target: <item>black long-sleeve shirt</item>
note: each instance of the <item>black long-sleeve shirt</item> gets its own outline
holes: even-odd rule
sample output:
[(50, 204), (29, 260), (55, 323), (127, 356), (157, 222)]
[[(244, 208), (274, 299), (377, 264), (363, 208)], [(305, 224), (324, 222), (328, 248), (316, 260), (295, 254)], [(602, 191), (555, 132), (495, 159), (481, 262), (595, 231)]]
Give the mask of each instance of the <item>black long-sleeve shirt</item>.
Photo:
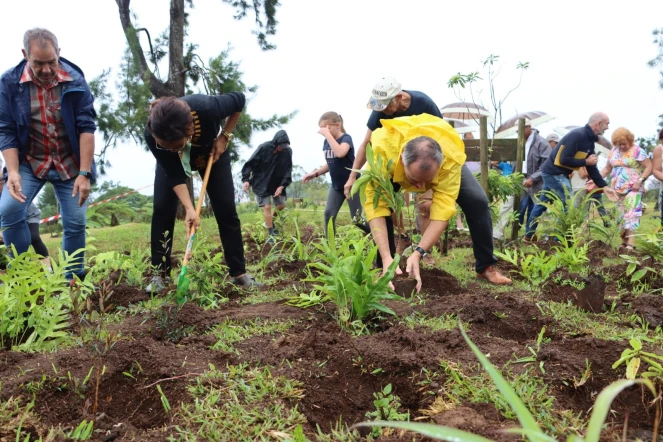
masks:
[(586, 164), (586, 158), (591, 155), (595, 155), (595, 144), (599, 138), (587, 124), (583, 127), (577, 128), (564, 135), (541, 168), (542, 173), (557, 175), (569, 175), (570, 171), (585, 167), (589, 175), (596, 185), (600, 188), (606, 187), (608, 185), (601, 176), (599, 171), (596, 165), (592, 166)]
[[(191, 140), (191, 164), (192, 170), (204, 169), (214, 140), (218, 135), (221, 128), (221, 123), (224, 119), (237, 112), (241, 112), (245, 105), (245, 95), (240, 92), (232, 92), (221, 95), (213, 96), (194, 94), (179, 98), (186, 102), (190, 107), (194, 125), (194, 133)], [(173, 187), (186, 183), (187, 176), (178, 153), (155, 148), (157, 142), (146, 127), (144, 135), (147, 144), (159, 164), (164, 170), (169, 181)]]

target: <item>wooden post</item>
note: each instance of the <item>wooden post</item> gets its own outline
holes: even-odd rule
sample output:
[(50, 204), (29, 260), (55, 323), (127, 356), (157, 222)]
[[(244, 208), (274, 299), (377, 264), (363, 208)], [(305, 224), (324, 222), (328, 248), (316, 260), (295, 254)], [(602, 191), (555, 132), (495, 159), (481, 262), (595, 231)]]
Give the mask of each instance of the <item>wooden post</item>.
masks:
[(480, 182), (486, 195), (488, 195), (488, 175), (489, 171), (488, 160), (488, 150), (487, 127), (487, 116), (480, 116), (480, 155), (481, 171)]
[[(518, 135), (517, 140), (516, 161), (514, 171), (514, 173), (518, 172), (522, 172), (522, 165), (524, 160), (525, 142), (524, 136), (525, 124), (525, 119), (521, 117), (518, 121)], [(517, 239), (520, 226), (518, 222), (514, 222), (512, 225), (511, 238), (512, 241)], [(519, 193), (514, 196), (514, 205), (513, 210), (519, 213), (521, 197)]]

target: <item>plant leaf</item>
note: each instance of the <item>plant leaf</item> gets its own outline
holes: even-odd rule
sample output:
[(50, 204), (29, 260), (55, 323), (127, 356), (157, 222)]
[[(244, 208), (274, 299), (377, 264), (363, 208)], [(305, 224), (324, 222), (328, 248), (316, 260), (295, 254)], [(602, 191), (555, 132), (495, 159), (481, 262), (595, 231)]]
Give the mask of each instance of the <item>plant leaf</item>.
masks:
[(601, 392), (595, 401), (591, 417), (588, 424), (586, 433), (585, 440), (589, 442), (599, 442), (602, 428), (609, 412), (612, 401), (625, 389), (636, 384), (642, 384), (648, 387), (652, 393), (656, 398), (656, 391), (651, 381), (644, 379), (638, 379), (634, 380), (619, 380), (611, 384)]
[(449, 427), (423, 423), (380, 421), (362, 422), (354, 425), (352, 428), (359, 427), (386, 427), (399, 429), (416, 432), (425, 436), (440, 440), (459, 442), (490, 442), (490, 440), (478, 435), (464, 431)]
[(533, 441), (543, 441), (547, 440), (547, 436), (541, 430), (536, 421), (523, 402), (500, 373), (479, 349), (470, 339), (465, 331), (459, 318), (459, 326), (461, 333), (468, 344), (502, 394), (509, 405), (516, 414), (518, 419), (524, 430), (529, 431), (528, 438)]

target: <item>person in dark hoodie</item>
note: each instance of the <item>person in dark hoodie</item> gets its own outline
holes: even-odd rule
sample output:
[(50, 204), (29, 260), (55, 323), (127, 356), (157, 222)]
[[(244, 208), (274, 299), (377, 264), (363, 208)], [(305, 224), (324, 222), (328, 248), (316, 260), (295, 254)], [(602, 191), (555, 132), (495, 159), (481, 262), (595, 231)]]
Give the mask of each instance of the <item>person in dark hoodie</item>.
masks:
[(250, 287), (263, 286), (246, 273), (241, 225), (236, 209), (230, 155), (225, 151), (234, 136), (221, 129), (221, 123), (226, 120), (224, 128), (238, 121), (245, 104), (245, 95), (239, 92), (232, 92), (215, 96), (194, 94), (179, 98), (173, 97), (163, 97), (153, 102), (144, 136), (147, 144), (157, 161), (154, 188), (154, 197), (151, 236), (152, 265), (157, 273), (146, 288), (147, 292), (159, 292), (165, 289), (163, 278), (170, 274), (171, 264), (172, 237), (175, 223), (178, 199), (186, 210), (185, 223), (188, 238), (191, 229), (200, 223), (186, 183), (193, 170), (197, 170), (203, 177), (209, 157), (213, 155), (213, 164), (210, 172), (207, 191), (218, 227), (226, 264), (233, 284)]
[[(285, 130), (279, 130), (271, 141), (265, 142), (259, 146), (243, 167), (241, 172), (244, 192), (248, 192), (250, 185), (256, 195), (258, 204), (263, 210), (265, 221), (265, 225), (269, 232), (268, 243), (274, 244), (274, 235), (279, 234), (273, 228), (273, 217), (277, 216), (280, 211), (284, 209), (287, 197), (285, 188), (292, 183), (292, 151), (289, 138)], [(277, 210), (272, 213), (272, 201)]]

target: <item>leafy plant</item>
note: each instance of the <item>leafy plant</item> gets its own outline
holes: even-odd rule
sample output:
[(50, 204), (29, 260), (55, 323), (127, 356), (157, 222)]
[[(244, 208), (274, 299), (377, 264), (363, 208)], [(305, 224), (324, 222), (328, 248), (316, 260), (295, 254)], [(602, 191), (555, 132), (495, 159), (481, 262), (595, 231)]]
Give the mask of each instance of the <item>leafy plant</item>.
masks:
[(308, 267), (318, 270), (317, 276), (306, 279), (314, 284), (314, 288), (325, 295), (336, 304), (338, 311), (338, 320), (342, 327), (349, 329), (362, 329), (362, 321), (368, 318), (372, 313), (379, 312), (395, 315), (393, 311), (381, 303), (386, 300), (402, 299), (389, 288), (389, 282), (393, 279), (400, 257), (396, 257), (384, 275), (379, 276), (380, 269), (372, 270), (374, 260), (377, 254), (378, 247), (369, 245), (371, 239), (367, 236), (357, 241), (337, 240), (333, 234), (333, 226), (331, 218), (328, 225), (328, 240), (315, 243), (315, 247), (320, 251), (318, 262), (309, 263)]
[(521, 173), (516, 172), (506, 176), (491, 168), (488, 175), (488, 197), (490, 202), (502, 202), (507, 200), (511, 196), (520, 194), (524, 189), (523, 183), (524, 177)]
[[(508, 433), (518, 434), (533, 442), (549, 442), (555, 440), (542, 431), (533, 415), (513, 389), (510, 384), (492, 364), (488, 359), (468, 337), (461, 325), (459, 327), (464, 338), (483, 367), (488, 373), (520, 423), (522, 428), (515, 428), (504, 430)], [(598, 396), (594, 405), (584, 438), (573, 434), (569, 439), (574, 442), (598, 442), (606, 419), (610, 411), (610, 407), (614, 399), (620, 392), (629, 387), (638, 384), (645, 385), (656, 397), (656, 392), (651, 382), (645, 379), (639, 379), (631, 380), (627, 379), (614, 382), (604, 389)], [(380, 427), (396, 428), (415, 432), (439, 440), (465, 442), (487, 442), (489, 439), (464, 431), (449, 427), (420, 423), (384, 421), (358, 423), (356, 426)]]
[[(70, 255), (61, 253), (59, 258), (52, 257), (52, 273), (46, 270), (35, 252), (29, 251), (19, 255), (14, 248), (13, 255), (9, 260), (9, 265), (5, 274), (0, 275), (0, 281), (4, 284), (0, 288), (0, 346), (6, 347), (19, 351), (45, 351), (52, 350), (69, 341), (70, 337), (66, 330), (69, 325), (71, 302), (67, 292), (70, 283), (65, 276), (76, 264), (82, 249)], [(74, 281), (86, 297), (90, 292), (92, 287), (90, 283)]]
[[(224, 285), (223, 283), (227, 269), (223, 262), (223, 254), (219, 252), (213, 254), (203, 241), (194, 246), (193, 255), (197, 257), (191, 261), (189, 265), (190, 270), (186, 273), (190, 283), (188, 299), (204, 307), (218, 307), (219, 303), (221, 297), (218, 292)], [(222, 302), (228, 300), (223, 297)]]
[(404, 206), (404, 198), (401, 192), (395, 192), (391, 178), (391, 172), (395, 166), (393, 159), (388, 160), (385, 165), (385, 159), (380, 155), (376, 155), (370, 143), (366, 147), (366, 155), (368, 168), (353, 171), (363, 174), (355, 182), (351, 190), (351, 195), (355, 195), (358, 190), (365, 187), (368, 182), (372, 182), (374, 191), (372, 204), (374, 208), (378, 207), (380, 201), (383, 201), (394, 213), (398, 217), (400, 217)]
[[(585, 195), (581, 192), (571, 196), (565, 189), (565, 195), (564, 199), (560, 198), (554, 191), (543, 191), (542, 194), (549, 200), (545, 202), (541, 201), (541, 204), (547, 208), (548, 215), (552, 217), (552, 221), (542, 225), (544, 232), (560, 241), (564, 239), (570, 231), (580, 228), (581, 232), (585, 232), (584, 226), (586, 226), (587, 218), (587, 206), (590, 199), (590, 195)], [(580, 235), (576, 235), (576, 240), (581, 240)]]
[(556, 250), (555, 256), (557, 261), (557, 267), (566, 268), (573, 273), (587, 273), (586, 263), (589, 261), (588, 255), (589, 243), (585, 243), (581, 245), (578, 239), (580, 234), (580, 229), (577, 227), (571, 227), (553, 248)]
[[(398, 421), (409, 421), (410, 417), (409, 412), (400, 412), (399, 410), (401, 407), (400, 398), (392, 393), (392, 384), (387, 384), (382, 390), (375, 393), (373, 395), (375, 399), (373, 402), (375, 410), (366, 413), (366, 417), (370, 419)], [(374, 427), (373, 434), (375, 437), (380, 436), (380, 430)]]
[(647, 266), (643, 266), (637, 258), (633, 256), (629, 255), (620, 255), (628, 264), (625, 274), (627, 277), (630, 276), (630, 282), (635, 283), (643, 279), (647, 273), (651, 273), (655, 274), (658, 272), (654, 268)]
[(511, 249), (506, 249), (502, 252), (495, 250), (494, 253), (497, 257), (506, 261), (519, 268), (516, 272), (527, 280), (533, 287), (538, 287), (544, 284), (550, 276), (559, 266), (558, 258), (554, 255), (547, 255), (546, 251), (537, 249), (536, 253), (527, 253), (523, 250)]

